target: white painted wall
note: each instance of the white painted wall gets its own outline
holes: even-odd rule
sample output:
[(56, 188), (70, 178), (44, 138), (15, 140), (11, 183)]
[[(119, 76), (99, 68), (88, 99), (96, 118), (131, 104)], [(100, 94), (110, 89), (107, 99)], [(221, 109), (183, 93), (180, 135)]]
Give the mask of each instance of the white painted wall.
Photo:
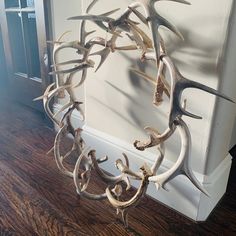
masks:
[[(81, 88), (77, 92), (80, 99), (85, 99), (86, 105), (86, 119), (85, 136), (88, 143), (98, 150), (99, 155), (109, 154), (112, 161), (120, 156), (121, 152), (125, 150), (130, 155), (134, 167), (138, 168), (146, 156), (150, 162), (155, 158), (155, 150), (138, 154), (133, 148), (132, 143), (136, 138), (141, 140), (146, 138), (143, 128), (148, 125), (155, 127), (161, 131), (167, 126), (168, 102), (164, 102), (163, 106), (157, 109), (152, 104), (152, 96), (154, 88), (148, 83), (130, 73), (129, 66), (143, 67), (142, 63), (137, 62), (138, 53), (111, 53), (110, 58), (96, 74), (93, 70), (89, 72), (85, 88)], [(236, 33), (233, 27), (229, 40), (226, 43), (228, 23), (233, 0), (189, 0), (193, 6), (186, 6), (172, 2), (164, 1), (157, 5), (160, 14), (176, 25), (184, 35), (185, 41), (181, 41), (165, 29), (161, 30), (167, 42), (167, 50), (174, 59), (182, 74), (188, 78), (200, 82), (217, 89), (236, 100), (234, 89), (236, 86), (234, 77), (236, 73), (234, 63), (236, 54), (233, 40)], [(151, 195), (171, 207), (196, 220), (204, 220), (222, 196), (225, 191), (230, 165), (230, 158), (226, 158), (235, 116), (235, 106), (225, 101), (217, 99), (213, 96), (200, 91), (190, 90), (184, 93), (184, 97), (188, 98), (187, 107), (189, 111), (202, 116), (204, 120), (195, 120), (184, 118), (190, 127), (193, 145), (191, 158), (192, 166), (197, 175), (212, 195), (212, 199), (206, 199), (188, 183), (182, 178), (177, 178), (171, 189), (171, 194), (161, 191), (157, 193), (153, 186), (148, 190)], [(70, 0), (69, 4), (64, 0), (52, 0), (55, 39), (65, 31), (72, 30), (72, 34), (66, 36), (66, 39), (74, 40), (78, 38), (78, 22), (69, 22), (65, 20), (70, 16), (79, 15), (81, 10), (81, 1), (84, 5), (89, 4), (89, 0)], [(173, 136), (167, 144), (167, 154), (163, 169), (171, 165), (177, 158), (180, 143), (178, 136)], [(105, 12), (120, 6), (122, 11), (127, 5), (127, 0), (101, 0), (92, 12), (96, 14)], [(62, 61), (75, 56), (70, 51), (61, 55)], [(108, 170), (113, 170), (115, 166), (111, 162), (103, 166)], [(153, 67), (149, 65), (145, 68), (149, 74), (154, 74)], [(98, 29), (97, 33), (104, 37), (105, 33)], [(89, 24), (90, 29), (95, 29), (95, 24)], [(78, 122), (78, 117), (74, 116), (74, 121)], [(61, 99), (60, 104), (65, 102)]]
[[(86, 124), (89, 126), (131, 143), (136, 139), (145, 139), (146, 136), (143, 129), (147, 124), (162, 130), (167, 126), (168, 103), (164, 103), (163, 106), (157, 109), (152, 104), (153, 86), (139, 78), (131, 75), (129, 71), (129, 67), (138, 65), (142, 67), (140, 63), (136, 61), (138, 54), (128, 53), (114, 53), (110, 58), (97, 73), (90, 72), (86, 85)], [(165, 1), (157, 4), (157, 8), (161, 15), (165, 17), (176, 25), (185, 37), (184, 43), (167, 31), (163, 29), (163, 34), (167, 42), (167, 51), (175, 60), (182, 74), (188, 78), (202, 83), (214, 88), (218, 88), (220, 91), (233, 97), (235, 93), (228, 87), (219, 82), (223, 79), (220, 66), (224, 59), (222, 53), (226, 38), (227, 32), (227, 26), (231, 8), (232, 0), (223, 1), (217, 0), (190, 0), (191, 6)], [(190, 127), (193, 142), (192, 161), (192, 165), (194, 170), (200, 173), (212, 172), (226, 156), (229, 144), (230, 130), (232, 127), (232, 115), (228, 115), (227, 129), (223, 130), (224, 138), (224, 143), (219, 139), (216, 140), (214, 133), (215, 128), (214, 118), (216, 102), (216, 97), (197, 90), (190, 90), (184, 94), (188, 101), (187, 106), (190, 111), (203, 117), (203, 120), (196, 120), (185, 118)], [(93, 12), (97, 14), (102, 13), (114, 8), (121, 7), (121, 12), (127, 5), (127, 0), (113, 1), (101, 0), (94, 9)], [(167, 158), (173, 161), (176, 159), (179, 148), (178, 137), (173, 137), (171, 141), (168, 143)], [(233, 110), (234, 106), (224, 101), (219, 101), (222, 108)], [(217, 148), (211, 143), (217, 141)], [(207, 166), (211, 161), (211, 169)], [(103, 37), (105, 33), (99, 31)], [(219, 126), (222, 126), (222, 119)], [(94, 28), (94, 24), (89, 24)]]

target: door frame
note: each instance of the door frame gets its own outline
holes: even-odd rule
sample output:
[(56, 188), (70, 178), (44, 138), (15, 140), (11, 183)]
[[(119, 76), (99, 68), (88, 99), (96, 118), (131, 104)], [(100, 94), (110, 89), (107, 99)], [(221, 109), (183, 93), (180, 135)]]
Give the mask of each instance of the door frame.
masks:
[[(46, 88), (51, 82), (52, 78), (49, 74), (49, 70), (51, 62), (51, 50), (47, 43), (48, 39), (50, 42), (52, 39), (52, 30), (51, 7), (51, 0), (35, 0), (36, 25), (38, 33), (37, 35), (38, 41), (38, 45), (42, 45), (39, 47), (40, 69), (42, 81), (41, 86), (41, 95)], [(2, 30), (2, 34), (3, 44), (5, 55), (6, 66), (8, 85), (8, 90), (13, 92), (11, 96), (16, 96), (17, 91), (13, 89), (16, 82), (14, 78), (13, 63), (13, 59), (11, 49), (9, 34), (6, 14), (5, 11), (5, 0), (0, 0), (0, 26)], [(43, 107), (42, 102), (35, 102), (29, 100), (24, 103), (43, 112)], [(19, 94), (21, 91), (21, 86), (19, 86)]]

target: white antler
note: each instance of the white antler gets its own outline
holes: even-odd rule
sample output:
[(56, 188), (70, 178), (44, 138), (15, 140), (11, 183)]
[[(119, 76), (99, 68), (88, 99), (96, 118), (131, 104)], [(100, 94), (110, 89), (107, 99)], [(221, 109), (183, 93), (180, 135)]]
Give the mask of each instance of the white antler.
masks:
[(189, 163), (189, 159), (191, 151), (191, 136), (189, 132), (189, 130), (185, 122), (180, 118), (177, 120), (175, 120), (174, 124), (176, 125), (180, 135), (181, 141), (181, 151), (179, 156), (175, 164), (167, 171), (161, 174), (154, 176), (149, 177), (149, 181), (151, 182), (155, 182), (158, 190), (160, 187), (165, 188), (165, 184), (172, 179), (178, 175), (182, 174), (188, 177), (191, 182), (202, 192), (209, 196), (208, 192), (204, 189), (194, 175), (192, 171)]

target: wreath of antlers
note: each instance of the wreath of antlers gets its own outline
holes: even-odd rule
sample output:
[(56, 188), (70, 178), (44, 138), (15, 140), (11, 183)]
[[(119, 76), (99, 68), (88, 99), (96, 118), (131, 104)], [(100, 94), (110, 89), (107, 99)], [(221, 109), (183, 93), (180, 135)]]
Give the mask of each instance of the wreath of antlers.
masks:
[[(165, 44), (158, 30), (161, 27), (165, 27), (181, 38), (183, 38), (178, 29), (157, 13), (154, 4), (162, 0), (136, 0), (131, 4), (127, 8), (119, 17), (115, 19), (109, 16), (120, 9), (113, 10), (100, 15), (96, 15), (90, 14), (92, 8), (100, 0), (93, 0), (86, 10), (86, 15), (77, 16), (69, 18), (69, 20), (80, 20), (80, 40), (69, 42), (63, 42), (61, 36), (57, 41), (53, 42), (53, 66), (54, 71), (50, 73), (56, 75), (56, 82), (49, 85), (43, 96), (34, 100), (42, 99), (46, 113), (55, 124), (60, 128), (56, 136), (53, 149), (56, 163), (60, 171), (67, 176), (73, 178), (77, 193), (81, 196), (93, 200), (97, 200), (108, 199), (112, 206), (117, 209), (117, 214), (121, 213), (124, 224), (128, 226), (127, 214), (130, 209), (138, 204), (143, 195), (145, 194), (149, 183), (153, 181), (158, 189), (165, 188), (165, 184), (178, 175), (183, 174), (191, 181), (193, 185), (206, 195), (209, 195), (196, 178), (193, 173), (189, 164), (189, 159), (191, 151), (191, 136), (187, 125), (182, 118), (183, 115), (198, 119), (202, 118), (187, 111), (185, 103), (181, 105), (181, 97), (182, 93), (185, 89), (192, 88), (199, 89), (233, 102), (230, 98), (209, 87), (186, 78), (179, 72), (172, 60), (168, 55), (165, 48)], [(134, 72), (155, 84), (154, 105), (159, 106), (163, 100), (163, 95), (166, 94), (169, 99), (170, 104), (169, 121), (168, 126), (163, 133), (159, 133), (155, 128), (149, 127), (144, 128), (149, 135), (149, 140), (143, 141), (135, 141), (134, 146), (141, 151), (156, 145), (158, 152), (154, 165), (150, 166), (145, 163), (138, 172), (132, 171), (129, 167), (129, 161), (127, 156), (123, 153), (124, 162), (120, 158), (115, 163), (121, 175), (113, 177), (104, 172), (99, 166), (100, 163), (107, 161), (108, 157), (97, 159), (95, 150), (88, 148), (81, 136), (82, 129), (73, 127), (71, 123), (71, 115), (76, 110), (80, 112), (84, 119), (84, 114), (80, 106), (82, 102), (78, 101), (74, 93), (74, 89), (82, 85), (86, 78), (88, 69), (94, 68), (95, 62), (90, 58), (95, 55), (99, 55), (101, 59), (96, 71), (101, 67), (111, 52), (121, 51), (122, 50), (137, 50), (141, 52), (140, 60), (145, 61), (152, 61), (157, 66), (157, 75), (155, 79), (140, 71), (134, 69)], [(156, 174), (165, 156), (165, 142), (178, 129), (181, 141), (181, 150), (178, 158), (175, 164), (168, 170), (161, 174)], [(87, 191), (89, 184), (92, 170), (95, 170), (98, 175), (107, 185), (105, 192), (100, 194), (95, 194)], [(69, 101), (54, 115), (49, 105), (52, 98), (60, 96), (65, 92), (69, 94)], [(94, 37), (87, 39), (96, 31), (86, 32), (86, 21), (91, 21), (104, 31), (108, 32), (109, 38)], [(70, 48), (74, 49), (78, 55), (78, 59), (61, 62), (58, 61), (58, 53), (66, 48)], [(140, 185), (135, 195), (127, 201), (121, 201), (122, 195), (131, 187), (130, 179), (135, 179), (140, 181)], [(63, 144), (62, 139), (69, 134), (73, 136), (73, 145), (70, 151), (64, 155), (61, 154), (60, 148)], [(77, 154), (78, 158), (73, 171), (70, 171), (62, 162), (73, 153)], [(130, 38), (130, 45), (122, 46), (116, 46), (117, 39), (122, 39), (123, 36)], [(151, 33), (151, 38), (140, 28), (144, 26), (148, 27)], [(94, 53), (90, 53), (95, 45), (101, 46), (101, 50)], [(168, 0), (184, 4), (190, 4), (184, 0)], [(166, 70), (170, 75), (170, 84), (166, 78)], [(131, 15), (135, 15), (139, 22), (133, 21)], [(143, 7), (145, 16), (138, 10)], [(57, 118), (59, 114), (64, 114), (61, 120)], [(77, 72), (81, 72), (79, 80), (77, 76)], [(62, 68), (67, 65), (67, 69)], [(76, 79), (76, 84), (72, 82)], [(126, 189), (123, 188), (125, 183)]]

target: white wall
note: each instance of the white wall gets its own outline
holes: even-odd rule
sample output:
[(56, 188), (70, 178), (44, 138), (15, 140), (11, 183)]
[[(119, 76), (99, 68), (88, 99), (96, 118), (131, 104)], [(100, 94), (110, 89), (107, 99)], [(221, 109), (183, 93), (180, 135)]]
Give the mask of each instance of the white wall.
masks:
[[(96, 73), (90, 72), (86, 85), (86, 111), (87, 117), (86, 121), (87, 125), (116, 137), (131, 144), (136, 139), (145, 139), (146, 136), (143, 130), (145, 126), (150, 125), (162, 130), (167, 126), (168, 102), (164, 103), (163, 106), (157, 109), (152, 104), (153, 86), (139, 78), (131, 75), (129, 71), (129, 67), (138, 65), (142, 67), (141, 63), (136, 61), (138, 54), (128, 53), (114, 53), (101, 69)], [(165, 17), (176, 25), (185, 37), (184, 43), (167, 31), (163, 29), (163, 34), (167, 42), (167, 50), (175, 60), (182, 74), (188, 78), (202, 83), (214, 88), (220, 87), (221, 73), (219, 66), (222, 62), (222, 52), (226, 37), (227, 27), (232, 0), (223, 1), (217, 0), (190, 0), (191, 6), (165, 1), (157, 4), (157, 8), (161, 15)], [(216, 97), (200, 91), (190, 90), (184, 94), (188, 99), (187, 106), (190, 111), (203, 117), (203, 120), (196, 120), (184, 118), (190, 126), (193, 141), (192, 162), (193, 169), (200, 173), (204, 173), (207, 169), (206, 165), (209, 161), (206, 154), (211, 147), (209, 147), (209, 142), (212, 138), (211, 134)], [(111, 1), (101, 0), (94, 9), (93, 12), (97, 14), (102, 13), (114, 8), (121, 7), (121, 12), (127, 5), (127, 0), (115, 1)], [(179, 148), (178, 137), (173, 137), (171, 141), (168, 143), (167, 158), (173, 161), (176, 159)], [(219, 155), (214, 158), (214, 166), (211, 171), (225, 158), (226, 154), (224, 146), (224, 155)], [(224, 87), (218, 89), (232, 97), (234, 92), (229, 93)], [(221, 106), (233, 106), (227, 102), (223, 101)], [(224, 136), (231, 136), (227, 132)], [(106, 35), (102, 31), (101, 36)], [(228, 141), (225, 145), (229, 145)]]
[[(146, 72), (154, 75), (153, 65), (143, 65), (137, 60), (139, 53), (113, 53), (96, 74), (93, 69), (89, 72), (85, 86), (85, 94), (83, 87), (77, 91), (79, 99), (85, 99), (86, 105), (86, 122), (85, 135), (89, 144), (98, 150), (99, 155), (107, 154), (112, 157), (110, 162), (104, 166), (108, 170), (113, 170), (114, 166), (113, 160), (119, 158), (124, 149), (129, 155), (134, 167), (138, 168), (146, 157), (152, 161), (154, 157), (155, 149), (141, 154), (134, 150), (132, 143), (136, 138), (142, 140), (147, 137), (143, 130), (146, 125), (155, 127), (161, 131), (167, 126), (168, 102), (164, 102), (163, 106), (157, 109), (152, 104), (153, 86), (130, 73), (129, 67), (133, 66), (145, 68)], [(185, 42), (181, 41), (163, 28), (162, 33), (167, 43), (167, 50), (184, 76), (212, 87), (236, 99), (234, 78), (236, 68), (234, 64), (236, 52), (228, 45), (234, 45), (233, 34), (226, 43), (228, 23), (233, 0), (190, 0), (192, 6), (187, 6), (167, 1), (156, 4), (160, 14), (176, 25), (185, 37)], [(204, 220), (225, 192), (230, 165), (230, 158), (226, 158), (235, 116), (235, 106), (225, 101), (217, 99), (213, 96), (197, 90), (190, 90), (184, 93), (184, 97), (188, 98), (187, 107), (189, 111), (202, 116), (204, 120), (196, 120), (184, 118), (189, 125), (192, 136), (192, 153), (191, 157), (192, 167), (201, 181), (206, 183), (206, 187), (212, 195), (211, 199), (206, 199), (183, 178), (176, 178), (171, 189), (171, 194), (161, 191), (157, 191), (152, 187), (148, 190), (151, 195), (171, 207), (194, 219)], [(81, 14), (81, 2), (86, 6), (90, 1), (74, 0), (67, 1), (63, 0), (51, 0), (54, 20), (54, 33), (55, 39), (68, 29), (74, 32), (65, 38), (71, 40), (78, 39), (78, 22), (68, 22), (65, 18)], [(116, 7), (121, 7), (121, 12), (127, 5), (128, 0), (100, 0), (92, 12), (96, 14), (105, 12)], [(177, 157), (180, 143), (177, 135), (168, 140), (165, 167), (173, 164)], [(65, 60), (74, 56), (71, 52), (61, 54), (61, 60)], [(105, 33), (98, 29), (96, 33), (105, 38)], [(88, 28), (92, 29), (96, 28), (95, 24), (90, 23)], [(98, 64), (99, 57), (95, 60)], [(75, 122), (79, 117), (75, 116)], [(60, 104), (65, 102), (61, 99)]]

